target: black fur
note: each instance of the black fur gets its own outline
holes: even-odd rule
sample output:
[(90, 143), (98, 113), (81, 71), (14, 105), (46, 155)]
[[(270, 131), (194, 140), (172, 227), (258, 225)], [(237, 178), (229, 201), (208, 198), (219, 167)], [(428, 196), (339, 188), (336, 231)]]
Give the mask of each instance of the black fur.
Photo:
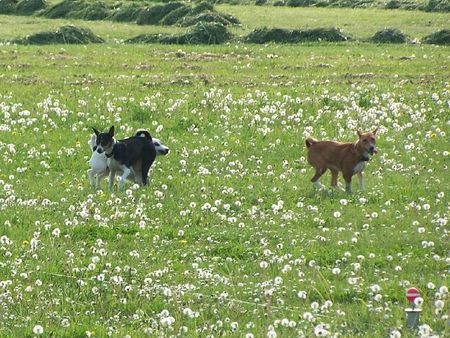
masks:
[(148, 131), (143, 129), (141, 129), (137, 131), (135, 135), (137, 137), (144, 137), (151, 141), (152, 141), (152, 137)]
[[(148, 172), (156, 157), (156, 151), (150, 135), (147, 131), (145, 137), (134, 136), (119, 141), (115, 143), (109, 156), (113, 156), (115, 160), (129, 168), (133, 167), (141, 159), (142, 184), (147, 186), (148, 180)], [(100, 145), (104, 146), (113, 142), (114, 132), (114, 127), (111, 127), (108, 133), (101, 133), (93, 127), (93, 129), (97, 136), (97, 146)]]

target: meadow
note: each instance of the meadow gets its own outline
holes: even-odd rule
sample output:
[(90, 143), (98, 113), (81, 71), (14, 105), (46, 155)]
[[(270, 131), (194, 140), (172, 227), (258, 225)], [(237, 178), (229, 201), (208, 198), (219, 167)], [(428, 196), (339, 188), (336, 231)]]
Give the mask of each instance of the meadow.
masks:
[[(426, 45), (380, 45), (358, 42), (287, 45), (232, 43), (220, 46), (124, 45), (116, 42), (129, 35), (130, 25), (88, 21), (82, 25), (108, 33), (106, 45), (69, 46), (0, 46), (0, 337), (106, 337), (178, 336), (287, 337), (335, 336), (348, 337), (449, 336), (448, 275), (449, 162), (450, 86), (450, 47)], [(167, 157), (159, 157), (152, 168), (150, 186), (140, 189), (128, 183), (123, 191), (109, 191), (105, 180), (98, 191), (91, 187), (87, 179), (91, 126), (104, 130), (115, 124), (119, 138), (129, 136), (138, 128), (146, 128), (172, 149)], [(306, 162), (305, 138), (356, 140), (356, 129), (369, 130), (378, 126), (378, 154), (372, 157), (365, 170), (366, 190), (360, 192), (355, 181), (352, 195), (337, 191), (317, 192), (309, 181), (314, 172)], [(65, 22), (29, 17), (0, 16), (0, 22), (14, 22), (17, 26), (0, 25), (1, 39), (27, 34), (38, 27)], [(407, 330), (404, 309), (409, 306), (404, 293), (411, 285), (421, 289), (421, 326), (415, 331)], [(431, 25), (442, 26), (441, 14), (415, 13), (418, 24), (427, 22), (421, 16), (435, 15)], [(376, 16), (362, 30), (378, 26)], [(330, 175), (326, 173), (321, 182), (329, 186)]]

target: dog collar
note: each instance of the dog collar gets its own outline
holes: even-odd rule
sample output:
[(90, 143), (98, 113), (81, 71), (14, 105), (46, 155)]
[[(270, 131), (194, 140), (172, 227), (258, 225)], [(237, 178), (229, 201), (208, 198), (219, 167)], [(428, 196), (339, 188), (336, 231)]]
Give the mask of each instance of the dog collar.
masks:
[(115, 147), (117, 143), (113, 137), (113, 139), (112, 150), (110, 154), (107, 154), (105, 150), (105, 155), (107, 158), (111, 158), (113, 156), (114, 152), (114, 147)]

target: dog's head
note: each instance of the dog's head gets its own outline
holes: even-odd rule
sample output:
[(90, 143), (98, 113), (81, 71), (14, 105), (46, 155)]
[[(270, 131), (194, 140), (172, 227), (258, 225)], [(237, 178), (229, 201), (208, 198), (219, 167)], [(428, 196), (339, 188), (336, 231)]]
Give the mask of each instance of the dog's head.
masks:
[(102, 153), (105, 151), (111, 150), (114, 144), (114, 126), (112, 126), (109, 130), (108, 132), (102, 133), (95, 128), (92, 128), (96, 136), (96, 149), (95, 149), (98, 153)]
[(168, 154), (169, 152), (169, 148), (163, 144), (162, 144), (160, 140), (158, 139), (153, 138), (152, 140), (155, 147), (156, 153), (158, 155), (164, 155), (164, 156)]
[(376, 138), (377, 128), (370, 132), (364, 133), (358, 130), (357, 133), (359, 139), (358, 143), (360, 148), (362, 151), (371, 155), (377, 153), (376, 142)]

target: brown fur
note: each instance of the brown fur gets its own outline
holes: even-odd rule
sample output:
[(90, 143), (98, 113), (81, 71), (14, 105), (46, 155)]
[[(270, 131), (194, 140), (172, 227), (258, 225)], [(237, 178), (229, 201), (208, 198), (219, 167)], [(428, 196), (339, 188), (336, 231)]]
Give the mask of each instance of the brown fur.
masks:
[(315, 174), (311, 180), (316, 185), (321, 185), (318, 181), (321, 176), (329, 169), (332, 175), (331, 184), (332, 187), (337, 187), (338, 172), (342, 172), (346, 185), (346, 191), (351, 193), (351, 180), (353, 175), (357, 174), (358, 176), (361, 189), (363, 189), (363, 182), (362, 171), (365, 166), (365, 162), (369, 160), (369, 156), (377, 152), (375, 145), (377, 128), (371, 132), (365, 133), (357, 132), (359, 139), (353, 143), (345, 143), (334, 141), (319, 141), (312, 138), (307, 138), (305, 142), (308, 149), (308, 153), (307, 157), (308, 161), (316, 170)]

